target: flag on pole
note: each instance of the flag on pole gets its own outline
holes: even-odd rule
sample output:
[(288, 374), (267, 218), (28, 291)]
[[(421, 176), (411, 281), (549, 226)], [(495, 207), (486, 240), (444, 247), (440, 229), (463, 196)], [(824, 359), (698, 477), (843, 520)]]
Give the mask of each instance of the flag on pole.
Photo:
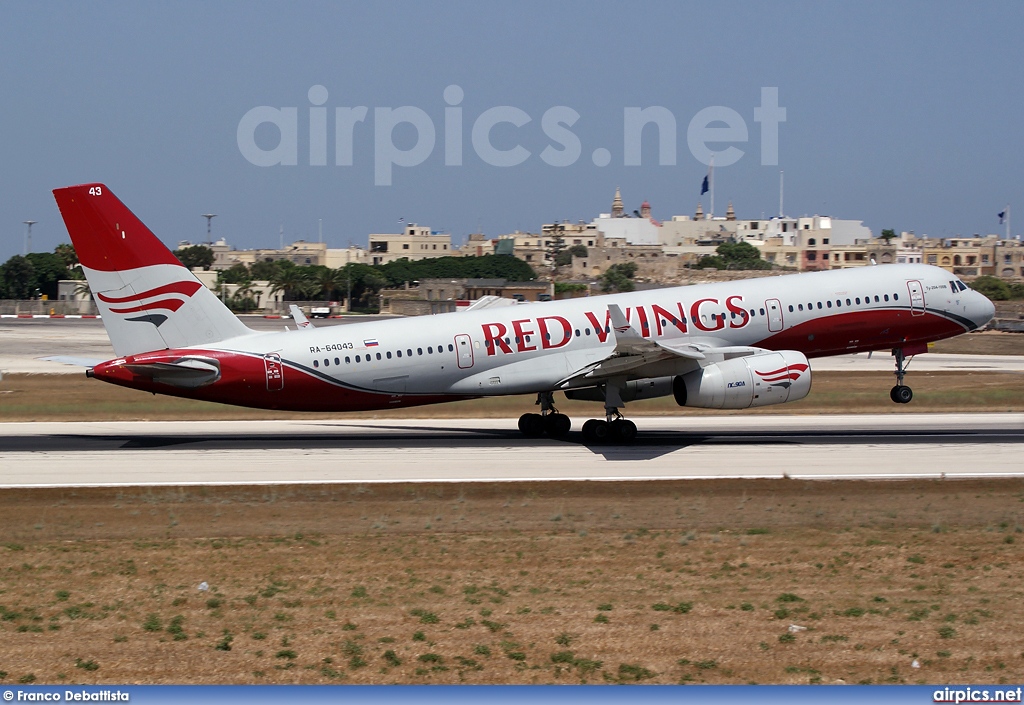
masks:
[(709, 179), (707, 175), (703, 179), (700, 195), (706, 194), (709, 190)]
[(999, 222), (1000, 224), (1004, 224), (1005, 220), (1006, 212), (1005, 210), (999, 213), (998, 214)]

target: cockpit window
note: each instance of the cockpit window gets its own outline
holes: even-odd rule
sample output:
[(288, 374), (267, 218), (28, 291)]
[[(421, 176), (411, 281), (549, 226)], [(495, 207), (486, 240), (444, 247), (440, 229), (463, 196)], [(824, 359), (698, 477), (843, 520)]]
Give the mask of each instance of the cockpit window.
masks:
[(958, 280), (950, 280), (950, 287), (952, 292), (958, 292), (966, 290), (968, 288), (962, 281)]

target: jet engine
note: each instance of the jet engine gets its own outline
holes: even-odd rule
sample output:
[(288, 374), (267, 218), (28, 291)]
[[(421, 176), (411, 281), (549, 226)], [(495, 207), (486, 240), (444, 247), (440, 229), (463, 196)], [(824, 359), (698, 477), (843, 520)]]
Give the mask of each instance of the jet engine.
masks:
[(732, 359), (710, 365), (674, 378), (672, 387), (675, 400), (681, 406), (718, 409), (741, 409), (795, 401), (806, 397), (811, 388), (811, 371), (806, 357), (798, 351), (779, 351)]

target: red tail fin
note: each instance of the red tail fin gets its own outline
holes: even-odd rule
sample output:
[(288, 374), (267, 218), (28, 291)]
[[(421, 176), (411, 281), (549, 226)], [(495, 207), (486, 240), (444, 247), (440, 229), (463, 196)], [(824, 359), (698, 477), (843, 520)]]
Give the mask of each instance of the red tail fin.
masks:
[(54, 190), (54, 194), (116, 353), (123, 356), (156, 350), (210, 344), (251, 333), (197, 277), (179, 262), (165, 245), (103, 184), (86, 184)]
[(156, 264), (181, 264), (167, 248), (104, 184), (94, 183), (56, 189), (53, 192), (80, 261), (85, 267), (100, 271), (123, 271)]

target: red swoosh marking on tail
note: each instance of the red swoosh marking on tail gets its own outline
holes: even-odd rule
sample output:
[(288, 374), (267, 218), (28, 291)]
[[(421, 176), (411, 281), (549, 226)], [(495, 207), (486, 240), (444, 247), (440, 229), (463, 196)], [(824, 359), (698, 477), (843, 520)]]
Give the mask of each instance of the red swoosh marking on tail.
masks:
[(110, 308), (112, 313), (126, 314), (157, 309), (165, 309), (174, 312), (178, 310), (185, 302), (179, 299), (163, 299), (161, 300), (133, 307), (121, 309)]
[(135, 295), (123, 297), (110, 297), (98, 292), (97, 296), (104, 302), (114, 304), (140, 300), (146, 298), (172, 293), (183, 294), (187, 296), (192, 296), (203, 285), (195, 281), (179, 281), (135, 294)]

